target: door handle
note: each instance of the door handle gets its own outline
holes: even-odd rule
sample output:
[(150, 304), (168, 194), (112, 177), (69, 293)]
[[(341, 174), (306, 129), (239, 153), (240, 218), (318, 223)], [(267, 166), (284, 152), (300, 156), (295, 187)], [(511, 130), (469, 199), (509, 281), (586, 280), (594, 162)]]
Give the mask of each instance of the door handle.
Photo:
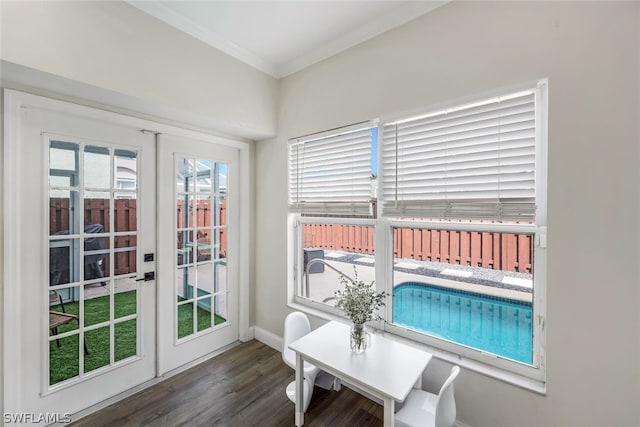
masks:
[(150, 281), (155, 280), (155, 272), (145, 272), (143, 278), (136, 279), (135, 281)]

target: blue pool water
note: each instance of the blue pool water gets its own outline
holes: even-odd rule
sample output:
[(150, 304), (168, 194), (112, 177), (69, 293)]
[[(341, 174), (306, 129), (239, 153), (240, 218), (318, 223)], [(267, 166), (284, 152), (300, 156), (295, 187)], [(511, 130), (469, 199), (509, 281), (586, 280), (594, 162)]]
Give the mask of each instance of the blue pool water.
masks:
[(532, 308), (530, 303), (490, 297), (472, 293), (451, 290), (414, 282), (406, 282), (395, 287), (393, 293), (393, 323), (411, 329), (528, 364), (532, 364)]

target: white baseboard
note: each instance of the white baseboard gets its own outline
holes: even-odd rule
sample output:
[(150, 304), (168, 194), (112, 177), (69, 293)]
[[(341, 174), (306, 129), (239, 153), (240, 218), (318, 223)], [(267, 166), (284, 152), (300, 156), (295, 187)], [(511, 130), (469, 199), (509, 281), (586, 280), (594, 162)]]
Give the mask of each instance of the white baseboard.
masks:
[(255, 339), (261, 342), (279, 352), (282, 352), (283, 338), (266, 330), (256, 326), (253, 326), (254, 334)]

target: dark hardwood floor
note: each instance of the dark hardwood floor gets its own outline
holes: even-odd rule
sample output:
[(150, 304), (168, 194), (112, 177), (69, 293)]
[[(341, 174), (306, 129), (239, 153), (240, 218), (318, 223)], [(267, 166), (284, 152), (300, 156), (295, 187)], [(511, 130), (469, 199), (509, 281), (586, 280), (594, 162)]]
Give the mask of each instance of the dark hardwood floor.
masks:
[[(235, 347), (227, 352), (77, 421), (70, 425), (77, 427), (122, 426), (274, 426), (294, 426), (294, 406), (285, 395), (286, 385), (294, 379), (294, 371), (283, 363), (280, 353), (257, 341), (253, 340)], [(305, 426), (350, 426), (382, 426), (383, 407), (343, 386), (339, 392), (324, 390), (316, 387), (310, 406), (305, 416)]]

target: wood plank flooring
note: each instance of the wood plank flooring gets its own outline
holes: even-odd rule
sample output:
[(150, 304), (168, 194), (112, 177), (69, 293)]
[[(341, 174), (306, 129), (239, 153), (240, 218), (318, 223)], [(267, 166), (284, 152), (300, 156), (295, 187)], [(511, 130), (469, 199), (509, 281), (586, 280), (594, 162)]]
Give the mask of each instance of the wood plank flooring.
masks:
[[(71, 424), (76, 427), (153, 426), (228, 426), (233, 427), (256, 426), (273, 427), (294, 425), (294, 404), (287, 399), (285, 392), (286, 385), (294, 379), (294, 371), (283, 363), (280, 353), (256, 340), (242, 344), (222, 354)], [(323, 426), (340, 427), (368, 426), (382, 426), (383, 412), (382, 406), (343, 386), (339, 392), (324, 390), (316, 387), (310, 406), (305, 416), (305, 426), (316, 427)]]

